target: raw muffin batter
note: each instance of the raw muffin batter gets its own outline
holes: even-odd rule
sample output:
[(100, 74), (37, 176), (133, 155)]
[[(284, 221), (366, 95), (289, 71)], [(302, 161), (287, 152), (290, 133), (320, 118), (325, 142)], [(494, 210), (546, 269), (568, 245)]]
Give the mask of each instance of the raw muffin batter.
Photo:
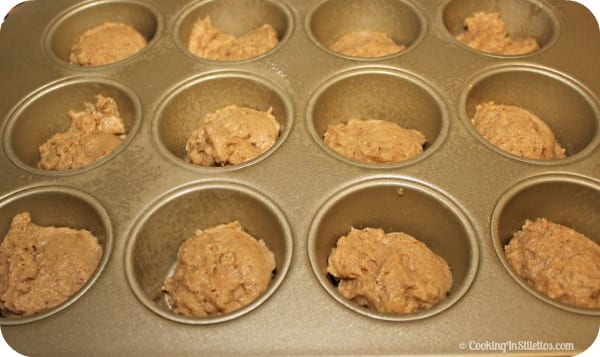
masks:
[(215, 166), (236, 165), (254, 159), (265, 152), (274, 145), (279, 135), (280, 125), (272, 114), (272, 109), (262, 112), (249, 108), (230, 105), (205, 116), (199, 128), (192, 133), (186, 144), (187, 159), (192, 163), (203, 166)]
[(69, 58), (70, 63), (83, 66), (97, 66), (109, 64), (129, 57), (144, 48), (147, 44), (146, 39), (136, 30), (130, 26), (122, 23), (106, 22), (84, 32), (73, 46)]
[(272, 26), (268, 24), (262, 26), (238, 37), (223, 33), (213, 25), (209, 16), (205, 18), (197, 21), (193, 27), (188, 44), (188, 50), (193, 54), (206, 59), (218, 61), (234, 61), (247, 59), (258, 56), (268, 51), (276, 46), (279, 42), (276, 32)]
[(9, 231), (0, 245), (0, 308), (11, 316), (27, 316), (50, 309), (62, 303), (81, 288), (89, 279), (95, 271), (102, 255), (102, 248), (95, 237), (88, 230), (77, 230), (65, 227), (42, 227), (32, 223), (29, 212), (24, 212), (13, 217)]
[(465, 18), (465, 32), (456, 37), (458, 40), (473, 48), (483, 52), (504, 55), (520, 55), (530, 53), (539, 49), (539, 46), (535, 38), (529, 37), (521, 39), (512, 39), (509, 35), (504, 22), (502, 21), (498, 12), (477, 12), (471, 17)]
[(413, 129), (406, 129), (393, 122), (382, 120), (368, 120), (350, 119), (347, 124), (329, 125), (324, 135), (324, 142), (335, 151), (346, 157), (360, 161), (371, 163), (390, 163), (404, 161), (414, 157), (423, 152), (423, 146), (426, 140), (423, 134)]
[(178, 252), (176, 269), (173, 275), (167, 279), (162, 289), (167, 294), (172, 310), (178, 314), (197, 317), (223, 314), (237, 310), (249, 304), (265, 291), (269, 285), (276, 267), (274, 255), (266, 246), (262, 240), (257, 240), (243, 230), (239, 222), (235, 221), (230, 223), (198, 231), (181, 245)]
[(399, 52), (405, 49), (405, 46), (396, 44), (386, 33), (366, 31), (360, 31), (347, 34), (338, 39), (330, 48), (330, 49), (336, 52), (350, 56), (367, 58), (371, 58), (385, 56)]
[(545, 122), (530, 112), (520, 107), (507, 105), (497, 105), (493, 101), (477, 105), (475, 114), (471, 121), (477, 131), (489, 142), (495, 146), (511, 154), (532, 159), (542, 159), (546, 160), (562, 158), (566, 157), (565, 150), (557, 143), (552, 131)]
[(446, 262), (430, 250), (426, 245), (407, 234), (394, 232), (386, 234), (382, 229), (368, 228), (361, 230), (353, 228), (349, 234), (340, 238), (329, 256), (327, 272), (339, 281), (338, 290), (343, 296), (360, 304), (383, 313), (391, 313), (406, 314), (429, 308), (445, 299), (452, 284), (452, 275)]
[(567, 227), (554, 223), (543, 218), (538, 218), (534, 222), (527, 220), (520, 231), (516, 232), (510, 241), (505, 247), (505, 255), (508, 262), (518, 275), (523, 278), (538, 291), (559, 302), (583, 308), (600, 309), (600, 246), (589, 238)]
[(44, 170), (54, 170), (61, 171), (79, 168), (92, 163), (108, 155), (120, 145), (125, 137), (125, 127), (114, 99), (98, 95), (95, 106), (85, 101), (85, 110), (81, 112), (70, 111), (71, 125), (66, 132), (56, 134), (39, 147), (40, 157), (38, 167)]

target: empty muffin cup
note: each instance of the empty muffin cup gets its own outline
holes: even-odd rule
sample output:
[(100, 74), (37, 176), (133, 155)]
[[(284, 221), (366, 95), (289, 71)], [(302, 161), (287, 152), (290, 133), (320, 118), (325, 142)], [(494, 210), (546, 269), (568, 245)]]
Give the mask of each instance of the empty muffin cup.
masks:
[(509, 264), (505, 256), (505, 247), (516, 232), (521, 229), (526, 220), (534, 221), (538, 218), (544, 218), (550, 221), (572, 229), (586, 236), (596, 243), (600, 245), (600, 225), (597, 220), (600, 215), (600, 182), (584, 177), (566, 174), (547, 174), (529, 178), (522, 181), (509, 188), (499, 199), (494, 208), (491, 219), (491, 237), (496, 252), (503, 266), (515, 281), (530, 293), (545, 302), (561, 309), (587, 315), (600, 316), (600, 309), (590, 309), (580, 308), (557, 301), (536, 290), (524, 279), (517, 274)]
[(449, 36), (458, 43), (468, 49), (482, 54), (494, 56), (507, 56), (514, 57), (514, 55), (504, 55), (492, 54), (472, 49), (455, 38), (465, 31), (465, 19), (479, 12), (498, 12), (505, 25), (510, 37), (514, 39), (520, 39), (529, 37), (534, 38), (539, 46), (539, 49), (527, 54), (535, 54), (551, 46), (558, 39), (559, 29), (559, 22), (551, 8), (542, 1), (532, 0), (507, 0), (503, 1), (491, 0), (451, 0), (442, 9), (441, 20), (446, 29)]
[[(397, 168), (423, 160), (439, 147), (447, 134), (448, 126), (448, 117), (445, 103), (435, 89), (428, 83), (408, 73), (380, 68), (365, 68), (344, 72), (333, 77), (320, 86), (309, 100), (307, 112), (308, 127), (311, 135), (318, 145), (331, 155), (349, 164), (371, 168)], [(328, 126), (344, 123), (353, 118), (365, 120), (372, 119), (391, 121), (406, 129), (415, 129), (422, 133), (426, 139), (422, 153), (408, 160), (392, 163), (366, 163), (343, 156), (326, 145), (323, 138)]]
[[(13, 163), (25, 170), (36, 174), (47, 175), (66, 175), (78, 173), (98, 167), (120, 153), (134, 137), (140, 122), (140, 103), (133, 92), (118, 82), (102, 78), (86, 77), (71, 77), (48, 85), (36, 91), (20, 102), (10, 114), (2, 133), (4, 150)], [(112, 97), (115, 101), (124, 123), (126, 139), (113, 151), (99, 160), (77, 169), (58, 171), (51, 171), (41, 170), (37, 165), (40, 159), (39, 147), (55, 134), (67, 131), (72, 123), (68, 112), (72, 110), (78, 112), (83, 111), (85, 102), (95, 104), (97, 95)]]
[[(68, 63), (72, 47), (83, 33), (88, 30), (107, 22), (120, 23), (130, 26), (142, 35), (148, 45), (144, 48), (130, 57), (138, 56), (154, 43), (157, 35), (160, 31), (162, 24), (158, 11), (146, 2), (131, 0), (126, 1), (114, 0), (88, 2), (71, 7), (59, 15), (51, 22), (44, 35), (44, 47), (48, 55), (60, 63)], [(94, 68), (99, 66), (85, 67), (76, 66), (79, 68)], [(113, 63), (118, 63), (124, 60)]]
[(104, 207), (94, 198), (88, 194), (69, 187), (52, 185), (31, 187), (8, 194), (0, 199), (0, 239), (4, 239), (8, 231), (13, 217), (21, 212), (30, 212), (33, 223), (42, 226), (66, 227), (79, 230), (84, 229), (89, 231), (97, 238), (102, 250), (102, 255), (94, 273), (81, 288), (62, 303), (48, 310), (28, 316), (20, 317), (0, 317), (0, 325), (16, 325), (40, 320), (65, 309), (79, 299), (89, 290), (105, 268), (112, 250), (113, 236), (111, 221)]
[[(143, 211), (137, 219), (130, 233), (125, 252), (126, 275), (131, 288), (138, 299), (149, 309), (160, 316), (180, 323), (201, 325), (222, 322), (237, 318), (257, 308), (273, 295), (285, 277), (291, 261), (292, 253), (292, 234), (286, 218), (278, 206), (268, 198), (248, 187), (227, 182), (192, 184), (172, 191), (162, 196)], [(276, 269), (269, 287), (251, 303), (238, 310), (229, 313), (204, 317), (190, 317), (177, 314), (170, 309), (167, 299), (161, 288), (176, 263), (178, 250), (183, 241), (194, 235), (194, 231), (232, 222), (238, 220), (246, 232), (259, 240), (263, 240), (268, 248), (275, 254)]]
[[(524, 65), (512, 65), (492, 68), (477, 75), (467, 83), (461, 97), (460, 106), (460, 114), (468, 129), (477, 139), (487, 147), (501, 154), (511, 158), (540, 165), (549, 165), (574, 161), (590, 153), (600, 143), (600, 113), (597, 101), (587, 88), (573, 79), (559, 72), (543, 68)], [(518, 106), (532, 113), (545, 122), (552, 131), (556, 140), (566, 151), (566, 159), (541, 160), (527, 158), (511, 154), (492, 145), (476, 131), (471, 121), (475, 114), (477, 105), (492, 101), (499, 104)]]
[(293, 28), (293, 17), (291, 11), (284, 3), (270, 0), (209, 0), (192, 4), (183, 10), (176, 21), (174, 32), (176, 43), (181, 50), (198, 60), (211, 61), (193, 54), (188, 50), (188, 46), (194, 23), (209, 16), (213, 25), (223, 33), (237, 37), (265, 25), (271, 25), (277, 34), (278, 44), (273, 48), (259, 55), (242, 60), (224, 61), (217, 61), (221, 63), (238, 63), (242, 61), (251, 61), (269, 55), (285, 42), (290, 35)]
[[(424, 17), (410, 1), (400, 0), (327, 0), (321, 2), (307, 13), (305, 26), (309, 37), (320, 47), (333, 55), (362, 60), (381, 60), (405, 52), (414, 47), (420, 42), (426, 31), (426, 21)], [(350, 33), (362, 31), (377, 32), (384, 33), (398, 45), (405, 45), (405, 49), (399, 52), (385, 56), (370, 58), (348, 56), (331, 50), (332, 45), (343, 36)]]
[[(476, 233), (465, 213), (445, 194), (423, 184), (403, 179), (373, 179), (349, 186), (330, 197), (317, 212), (310, 226), (308, 238), (308, 253), (311, 266), (319, 282), (332, 297), (346, 307), (358, 313), (375, 319), (394, 321), (409, 321), (421, 319), (435, 315), (455, 304), (468, 290), (476, 274), (479, 256)], [(351, 227), (361, 229), (366, 227), (383, 229), (386, 233), (403, 232), (426, 244), (428, 248), (447, 262), (452, 273), (453, 283), (448, 295), (444, 300), (429, 309), (407, 314), (384, 314), (364, 307), (343, 297), (337, 289), (335, 280), (327, 273), (328, 257), (341, 236), (349, 233)]]
[[(290, 130), (293, 116), (291, 100), (283, 90), (268, 80), (251, 74), (240, 72), (220, 72), (190, 79), (176, 86), (160, 103), (152, 125), (153, 136), (161, 152), (172, 161), (183, 167), (202, 172), (216, 172), (236, 169), (256, 163), (273, 153), (285, 140)], [(279, 135), (273, 146), (261, 155), (240, 164), (210, 167), (193, 164), (187, 160), (186, 143), (191, 135), (201, 124), (205, 116), (230, 105), (235, 105), (265, 112), (272, 108), (271, 113), (280, 126)]]

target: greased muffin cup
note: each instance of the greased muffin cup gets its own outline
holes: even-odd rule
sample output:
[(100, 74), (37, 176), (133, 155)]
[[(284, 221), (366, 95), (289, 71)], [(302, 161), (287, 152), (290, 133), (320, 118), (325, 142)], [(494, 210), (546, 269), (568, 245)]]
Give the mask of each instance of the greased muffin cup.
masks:
[[(470, 348), (489, 342), (541, 341), (542, 347), (564, 342), (562, 350), (511, 349), (506, 354), (575, 354), (586, 349), (598, 335), (599, 312), (565, 306), (537, 293), (513, 273), (503, 257), (503, 246), (530, 216), (540, 215), (576, 229), (598, 242), (597, 222), (600, 169), (600, 74), (596, 65), (600, 52), (600, 32), (593, 16), (579, 5), (561, 0), (508, 0), (504, 1), (436, 0), (241, 0), (109, 0), (97, 1), (55, 0), (27, 2), (11, 13), (0, 31), (0, 227), (7, 227), (16, 210), (29, 208), (38, 224), (69, 225), (93, 230), (106, 250), (94, 277), (72, 298), (57, 308), (27, 319), (0, 318), (3, 336), (14, 349), (25, 355), (96, 355), (277, 354), (410, 355), (497, 353)], [(326, 273), (327, 257), (339, 236), (347, 234), (352, 226), (407, 232), (422, 241), (449, 264), (454, 282), (447, 298), (430, 309), (407, 315), (380, 314), (343, 299)], [(160, 288), (174, 266), (178, 246), (196, 230), (238, 220), (250, 235), (263, 240), (275, 255), (277, 267), (269, 288), (248, 306), (229, 314), (204, 318), (187, 318), (172, 313)], [(276, 144), (257, 158), (235, 166), (201, 167), (186, 162), (185, 143), (205, 115), (232, 104), (266, 112), (270, 108), (281, 129)], [(50, 173), (37, 168), (38, 148), (47, 137), (69, 126), (68, 110), (80, 110), (98, 94), (113, 96), (124, 119), (128, 135), (117, 151), (82, 169)], [(470, 123), (477, 105), (489, 101), (526, 108), (544, 120), (567, 151), (567, 158), (547, 161), (520, 158), (497, 149), (480, 136)], [(389, 120), (423, 133), (427, 140), (421, 155), (395, 164), (367, 164), (341, 157), (322, 142), (327, 125), (345, 122), (352, 118)], [(270, 22), (280, 43), (262, 55), (242, 61), (221, 62), (202, 59), (187, 52), (187, 41), (194, 22), (207, 14), (220, 29), (236, 36)], [(85, 67), (68, 64), (70, 46), (84, 30), (108, 21), (122, 22), (140, 31), (149, 45), (127, 59), (103, 66)], [(505, 56), (480, 53), (456, 40), (466, 17), (477, 11), (500, 11), (511, 34), (535, 37), (541, 48), (527, 55)], [(346, 32), (382, 31), (407, 48), (393, 55), (367, 59), (337, 54), (328, 47)]]

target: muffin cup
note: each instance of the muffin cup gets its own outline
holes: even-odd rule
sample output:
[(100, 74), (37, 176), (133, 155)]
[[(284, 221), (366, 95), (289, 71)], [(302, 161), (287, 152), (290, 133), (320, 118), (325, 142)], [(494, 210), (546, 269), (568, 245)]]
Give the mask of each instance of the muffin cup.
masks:
[[(449, 36), (457, 43), (469, 50), (488, 56), (510, 58), (528, 56), (537, 54), (552, 46), (558, 38), (560, 31), (559, 21), (553, 11), (544, 2), (536, 0), (451, 0), (443, 7), (441, 13), (441, 20)], [(527, 54), (519, 55), (501, 55), (488, 53), (474, 49), (457, 40), (457, 36), (464, 32), (464, 22), (467, 17), (473, 16), (477, 12), (499, 12), (502, 19), (510, 35), (514, 39), (532, 37), (536, 39), (540, 49)]]
[[(465, 214), (452, 200), (436, 190), (422, 184), (403, 179), (374, 179), (350, 186), (330, 197), (317, 213), (310, 226), (308, 240), (308, 254), (313, 271), (323, 287), (333, 298), (346, 307), (358, 313), (375, 319), (393, 321), (409, 321), (421, 319), (435, 315), (455, 304), (468, 290), (476, 274), (478, 264), (479, 254), (475, 231)], [(352, 227), (359, 229), (368, 227), (381, 228), (387, 233), (396, 232), (403, 232), (412, 236), (426, 244), (428, 248), (447, 262), (452, 272), (453, 284), (446, 299), (429, 309), (407, 314), (386, 314), (369, 309), (347, 299), (340, 294), (333, 279), (327, 272), (328, 257), (340, 237), (348, 233)]]
[[(352, 70), (338, 74), (321, 85), (309, 100), (307, 112), (308, 127), (312, 137), (325, 151), (348, 164), (371, 168), (396, 168), (408, 165), (424, 159), (438, 148), (446, 136), (448, 128), (448, 117), (445, 104), (441, 97), (432, 86), (408, 73), (384, 68), (375, 67)], [(328, 126), (347, 122), (350, 118), (364, 119), (377, 119), (391, 121), (407, 129), (416, 129), (424, 135), (427, 141), (421, 154), (408, 160), (394, 163), (366, 163), (345, 157), (332, 149), (324, 143), (323, 137)]]
[[(40, 175), (51, 175), (56, 176), (76, 174), (95, 168), (105, 163), (123, 151), (135, 135), (139, 126), (141, 111), (139, 101), (133, 92), (117, 82), (99, 77), (71, 77), (48, 85), (36, 91), (18, 104), (10, 114), (3, 130), (3, 144), (6, 154), (14, 164), (27, 171)], [(127, 137), (112, 153), (93, 163), (77, 169), (61, 171), (49, 171), (38, 169), (37, 164), (40, 159), (39, 147), (55, 134), (67, 131), (71, 124), (71, 120), (68, 114), (72, 109), (76, 112), (84, 111), (84, 102), (95, 104), (98, 94), (114, 98), (124, 123)]]
[[(511, 65), (491, 68), (479, 74), (467, 83), (460, 99), (460, 114), (468, 130), (484, 145), (498, 153), (514, 159), (539, 165), (548, 165), (572, 162), (588, 155), (600, 143), (600, 111), (598, 101), (585, 86), (562, 73), (537, 66), (521, 65)], [(501, 104), (518, 106), (529, 111), (539, 117), (551, 128), (558, 143), (566, 149), (567, 158), (551, 160), (539, 160), (526, 158), (511, 154), (492, 145), (476, 131), (471, 122), (476, 110), (476, 105), (490, 101)]]
[[(115, 65), (139, 56), (153, 44), (162, 27), (162, 21), (157, 10), (145, 2), (134, 0), (102, 0), (100, 1), (88, 1), (81, 5), (76, 5), (66, 10), (56, 17), (49, 25), (44, 34), (44, 48), (48, 56), (59, 63), (86, 70), (90, 70)], [(72, 47), (86, 30), (93, 28), (106, 22), (119, 22), (130, 26), (139, 32), (146, 40), (148, 44), (144, 49), (123, 60), (100, 66), (82, 66), (70, 64), (69, 57)]]
[(514, 280), (530, 293), (542, 300), (554, 306), (564, 310), (587, 315), (600, 316), (600, 309), (590, 309), (580, 308), (559, 302), (536, 290), (513, 270), (505, 258), (504, 249), (514, 234), (521, 229), (526, 220), (534, 220), (538, 218), (543, 218), (570, 228), (588, 237), (596, 243), (600, 245), (600, 225), (598, 221), (600, 214), (600, 182), (583, 177), (565, 174), (547, 174), (526, 179), (509, 188), (500, 198), (494, 208), (491, 219), (491, 235), (493, 244), (498, 257), (504, 267)]
[[(273, 295), (285, 277), (290, 265), (292, 253), (292, 234), (287, 220), (282, 212), (272, 201), (250, 188), (230, 182), (214, 182), (193, 184), (167, 193), (149, 206), (138, 218), (130, 234), (125, 251), (125, 263), (127, 279), (136, 297), (149, 309), (160, 316), (180, 323), (201, 325), (219, 323), (237, 318), (257, 308)], [(231, 313), (205, 317), (190, 317), (176, 314), (169, 308), (166, 296), (161, 290), (162, 285), (171, 273), (176, 262), (178, 249), (182, 242), (193, 236), (196, 230), (209, 228), (221, 224), (225, 224), (238, 219), (246, 232), (253, 236), (258, 240), (262, 239), (275, 256), (276, 270), (273, 278), (267, 290), (249, 304)]]
[(33, 223), (42, 226), (68, 227), (75, 229), (85, 229), (91, 232), (98, 240), (103, 249), (102, 256), (95, 271), (88, 281), (76, 292), (62, 303), (48, 310), (26, 317), (0, 317), (0, 325), (17, 325), (37, 321), (49, 317), (66, 308), (84, 295), (92, 286), (99, 277), (106, 265), (111, 254), (113, 242), (113, 231), (110, 218), (102, 205), (94, 197), (70, 187), (53, 185), (32, 187), (11, 193), (0, 199), (0, 239), (4, 239), (9, 229), (12, 218), (19, 213), (27, 211), (31, 214)]
[[(283, 2), (268, 0), (209, 0), (192, 4), (183, 10), (176, 21), (173, 32), (177, 46), (184, 52), (196, 60), (222, 64), (236, 64), (256, 60), (272, 54), (287, 40), (293, 30), (293, 17), (290, 9)], [(235, 36), (240, 36), (265, 24), (273, 25), (280, 43), (272, 49), (258, 56), (243, 60), (231, 61), (215, 61), (197, 56), (189, 52), (188, 44), (193, 26), (195, 22), (209, 16), (212, 22), (221, 32)]]
[[(288, 95), (276, 85), (267, 80), (257, 76), (242, 72), (220, 72), (190, 79), (178, 85), (161, 101), (152, 126), (154, 139), (163, 155), (182, 167), (204, 173), (214, 173), (238, 169), (256, 163), (273, 153), (285, 140), (291, 129), (293, 114), (291, 101)], [(221, 167), (208, 167), (196, 165), (186, 161), (186, 154), (185, 149), (188, 138), (200, 125), (207, 114), (232, 104), (261, 111), (266, 111), (272, 108), (272, 114), (280, 125), (280, 132), (276, 142), (271, 148), (261, 155), (249, 161), (236, 165), (229, 165)]]
[[(422, 39), (426, 31), (427, 24), (424, 17), (410, 1), (400, 0), (326, 0), (321, 2), (308, 13), (305, 24), (308, 35), (319, 47), (333, 55), (354, 60), (374, 61), (388, 58), (405, 53), (416, 46)], [(355, 31), (364, 31), (383, 32), (390, 36), (397, 44), (406, 46), (405, 50), (390, 55), (372, 58), (367, 58), (348, 56), (329, 49), (338, 39), (347, 34)]]

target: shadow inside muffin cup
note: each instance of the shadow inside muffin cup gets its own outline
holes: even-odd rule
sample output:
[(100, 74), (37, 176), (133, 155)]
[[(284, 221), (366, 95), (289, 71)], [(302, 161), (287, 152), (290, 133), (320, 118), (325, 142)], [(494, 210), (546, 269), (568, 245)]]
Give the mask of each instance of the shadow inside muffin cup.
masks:
[[(468, 83), (461, 99), (461, 115), (471, 133), (487, 147), (503, 155), (519, 160), (539, 164), (561, 163), (566, 161), (584, 156), (595, 148), (600, 141), (600, 116), (598, 104), (584, 87), (573, 80), (559, 73), (537, 67), (521, 66), (515, 66), (498, 67), (481, 73), (473, 80)], [(492, 145), (476, 131), (471, 122), (476, 110), (476, 106), (491, 101), (500, 104), (518, 106), (534, 114), (546, 123), (553, 132), (557, 142), (566, 150), (567, 159), (544, 160), (529, 159), (511, 154)]]
[[(145, 38), (149, 45), (159, 31), (159, 15), (148, 3), (135, 1), (107, 0), (88, 2), (80, 6), (76, 6), (67, 10), (53, 21), (46, 31), (45, 38), (45, 45), (47, 52), (60, 61), (69, 64), (69, 57), (72, 47), (86, 30), (93, 28), (106, 22), (116, 22), (131, 26)], [(147, 47), (132, 56), (137, 56), (148, 48)], [(74, 65), (79, 68), (94, 68), (101, 66), (85, 67)]]
[[(176, 23), (174, 32), (176, 42), (182, 51), (197, 59), (211, 61), (197, 56), (188, 51), (188, 45), (193, 26), (195, 22), (209, 16), (214, 26), (224, 33), (235, 36), (239, 36), (267, 24), (272, 26), (277, 34), (279, 45), (263, 54), (243, 61), (248, 61), (262, 57), (273, 52), (286, 41), (292, 31), (293, 19), (290, 11), (282, 2), (267, 0), (209, 0), (194, 4), (182, 12)], [(219, 61), (219, 63), (237, 63), (241, 61)]]
[[(85, 78), (81, 77), (62, 80), (47, 86), (33, 93), (21, 103), (10, 115), (3, 133), (4, 148), (10, 159), (18, 166), (26, 170), (37, 174), (52, 175), (60, 175), (78, 173), (95, 167), (109, 160), (123, 150), (132, 139), (139, 125), (140, 111), (140, 106), (136, 96), (129, 89), (114, 81), (101, 78)], [(40, 159), (39, 147), (54, 135), (67, 131), (71, 124), (69, 111), (81, 112), (85, 109), (84, 102), (95, 104), (97, 95), (114, 98), (123, 120), (127, 137), (113, 152), (97, 161), (81, 168), (63, 171), (47, 171), (39, 169), (37, 165)]]
[(335, 55), (347, 57), (330, 49), (333, 44), (343, 36), (351, 32), (364, 31), (381, 32), (386, 33), (396, 44), (407, 46), (403, 51), (388, 56), (369, 58), (350, 57), (354, 59), (375, 60), (400, 54), (415, 46), (424, 36), (426, 24), (424, 18), (410, 2), (402, 0), (325, 0), (308, 13), (306, 25), (308, 33), (315, 43), (327, 51)]
[(101, 274), (106, 265), (112, 250), (113, 238), (112, 226), (107, 212), (97, 200), (87, 194), (72, 188), (61, 186), (41, 186), (26, 189), (7, 195), (0, 200), (0, 239), (3, 240), (9, 229), (12, 218), (19, 213), (26, 212), (30, 213), (34, 224), (42, 226), (66, 227), (76, 229), (85, 229), (91, 232), (98, 240), (103, 249), (102, 256), (94, 273), (82, 287), (64, 302), (51, 309), (26, 317), (0, 317), (0, 325), (15, 325), (37, 321), (50, 316), (66, 308), (80, 298), (84, 293), (88, 291)]
[[(291, 231), (286, 218), (278, 207), (263, 195), (247, 187), (226, 182), (218, 183), (196, 184), (168, 193), (151, 205), (138, 219), (130, 235), (125, 254), (126, 273), (130, 286), (137, 297), (147, 308), (166, 319), (187, 324), (209, 324), (227, 321), (243, 315), (255, 309), (271, 296), (282, 282), (287, 272), (291, 261), (292, 249)], [(189, 317), (176, 314), (169, 309), (166, 296), (161, 290), (163, 284), (172, 271), (177, 259), (178, 250), (183, 241), (193, 236), (196, 230), (227, 223), (238, 220), (246, 232), (259, 240), (263, 240), (268, 248), (274, 253), (276, 264), (274, 276), (267, 290), (248, 305), (228, 314), (203, 317)]]
[[(445, 137), (448, 125), (446, 107), (441, 98), (431, 86), (407, 73), (379, 68), (367, 68), (343, 73), (330, 79), (313, 94), (309, 102), (307, 116), (309, 130), (315, 141), (326, 151), (337, 158), (350, 164), (375, 168), (386, 168), (403, 166), (425, 158), (439, 146)], [(374, 119), (391, 121), (407, 129), (415, 129), (422, 133), (427, 140), (421, 154), (408, 160), (394, 163), (367, 163), (348, 158), (336, 152), (324, 143), (324, 134), (329, 126), (347, 122), (352, 118), (365, 120)]]
[[(501, 18), (506, 25), (507, 30), (511, 38), (515, 39), (531, 37), (535, 38), (540, 48), (532, 53), (536, 53), (552, 45), (559, 35), (559, 23), (551, 9), (541, 1), (533, 0), (451, 0), (442, 9), (442, 21), (450, 36), (455, 38), (464, 32), (464, 20), (478, 12), (499, 12)], [(482, 54), (496, 56), (508, 56), (487, 53), (472, 49), (457, 40), (457, 42), (472, 50)]]
[[(161, 151), (170, 159), (188, 169), (201, 170), (228, 170), (235, 169), (249, 165), (261, 160), (276, 150), (286, 138), (291, 128), (291, 122), (293, 117), (291, 101), (283, 91), (269, 81), (253, 75), (239, 72), (224, 72), (191, 79), (179, 85), (169, 93), (159, 106), (153, 125), (153, 131), (154, 137)], [(200, 126), (206, 115), (233, 104), (242, 107), (246, 107), (259, 111), (267, 111), (272, 107), (272, 114), (280, 125), (279, 137), (273, 146), (263, 154), (242, 164), (213, 167), (199, 166), (187, 161), (186, 143), (191, 134)]]
[[(457, 302), (468, 290), (475, 276), (478, 266), (479, 254), (475, 232), (467, 217), (458, 206), (443, 194), (419, 183), (396, 179), (375, 179), (350, 186), (330, 197), (317, 213), (310, 226), (308, 240), (308, 254), (313, 271), (321, 284), (332, 297), (346, 307), (360, 314), (376, 319), (394, 321), (412, 321), (432, 316), (445, 310)], [(328, 257), (340, 237), (349, 233), (352, 226), (358, 229), (368, 228), (382, 228), (386, 233), (403, 232), (426, 244), (434, 253), (442, 257), (448, 264), (452, 273), (453, 283), (447, 298), (429, 309), (407, 314), (385, 314), (362, 306), (343, 297), (337, 289), (334, 279), (327, 273)]]
[(521, 229), (526, 220), (534, 221), (538, 218), (545, 218), (550, 221), (570, 228), (588, 237), (596, 243), (600, 245), (600, 183), (583, 177), (561, 174), (548, 174), (527, 179), (516, 184), (503, 194), (498, 201), (493, 211), (491, 219), (491, 233), (493, 245), (500, 261), (511, 277), (530, 293), (542, 300), (554, 306), (569, 311), (589, 315), (600, 315), (600, 309), (590, 309), (580, 308), (562, 303), (552, 299), (536, 290), (524, 279), (519, 276), (508, 263), (505, 257), (505, 247), (516, 232)]

